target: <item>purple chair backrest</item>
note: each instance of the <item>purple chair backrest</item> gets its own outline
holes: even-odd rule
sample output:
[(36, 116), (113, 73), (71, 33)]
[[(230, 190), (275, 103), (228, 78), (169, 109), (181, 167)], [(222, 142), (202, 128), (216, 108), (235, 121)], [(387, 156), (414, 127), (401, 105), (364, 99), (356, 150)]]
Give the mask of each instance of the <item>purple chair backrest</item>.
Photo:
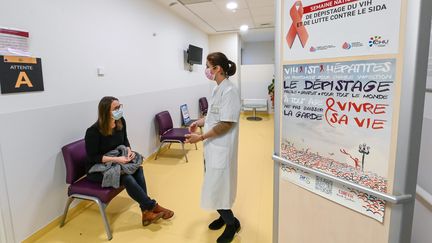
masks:
[(84, 139), (83, 139), (73, 142), (62, 147), (62, 151), (66, 167), (66, 183), (71, 184), (86, 174), (85, 167), (87, 156)]
[(206, 97), (201, 97), (199, 100), (199, 106), (200, 110), (203, 115), (207, 115), (206, 114), (208, 110), (208, 103)]
[(170, 115), (168, 111), (163, 111), (155, 115), (155, 120), (159, 128), (159, 135), (163, 135), (168, 130), (173, 128), (173, 123)]

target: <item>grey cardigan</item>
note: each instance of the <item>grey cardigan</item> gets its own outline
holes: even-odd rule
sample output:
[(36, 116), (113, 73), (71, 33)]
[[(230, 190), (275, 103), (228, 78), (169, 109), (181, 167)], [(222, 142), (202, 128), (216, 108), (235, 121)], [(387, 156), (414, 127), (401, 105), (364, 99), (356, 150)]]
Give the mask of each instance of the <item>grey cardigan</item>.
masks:
[[(117, 163), (113, 162), (102, 163), (98, 163), (92, 166), (89, 171), (90, 173), (99, 172), (103, 173), (102, 187), (111, 187), (118, 188), (120, 185), (120, 178), (121, 174), (133, 174), (141, 165), (143, 161), (143, 156), (136, 152), (135, 153), (136, 155), (134, 159), (128, 163), (124, 164)], [(105, 156), (114, 157), (127, 156), (127, 147), (123, 145), (119, 145), (117, 148), (105, 154)]]

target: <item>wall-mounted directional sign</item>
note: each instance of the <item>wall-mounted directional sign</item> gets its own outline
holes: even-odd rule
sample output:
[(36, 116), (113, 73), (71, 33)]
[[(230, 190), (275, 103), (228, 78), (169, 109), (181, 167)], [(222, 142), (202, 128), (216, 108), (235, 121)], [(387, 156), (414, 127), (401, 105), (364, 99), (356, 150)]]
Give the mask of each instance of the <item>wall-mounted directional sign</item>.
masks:
[(22, 92), (44, 91), (41, 59), (39, 58), (28, 57), (12, 56), (0, 56), (0, 80), (1, 92), (2, 94)]

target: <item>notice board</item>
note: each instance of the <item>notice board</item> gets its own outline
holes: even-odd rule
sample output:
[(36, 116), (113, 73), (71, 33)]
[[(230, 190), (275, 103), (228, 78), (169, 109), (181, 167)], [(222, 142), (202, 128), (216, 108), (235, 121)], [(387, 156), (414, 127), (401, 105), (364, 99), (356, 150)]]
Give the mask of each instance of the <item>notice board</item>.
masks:
[[(426, 75), (427, 56), (421, 50), (429, 44), (430, 18), (420, 18), (428, 15), (424, 9), (430, 7), (428, 1), (384, 0), (330, 0), (326, 1), (310, 0), (285, 0), (277, 2), (277, 90), (277, 102), (275, 129), (275, 156), (340, 180), (347, 181), (384, 195), (414, 194), (418, 160), (419, 138), (414, 135), (421, 131), (421, 121)], [(413, 200), (403, 206), (392, 204), (381, 198), (318, 175), (287, 164), (276, 164), (275, 197), (275, 242), (405, 242), (410, 233), (401, 231), (412, 213)], [(422, 33), (416, 32), (423, 26)]]

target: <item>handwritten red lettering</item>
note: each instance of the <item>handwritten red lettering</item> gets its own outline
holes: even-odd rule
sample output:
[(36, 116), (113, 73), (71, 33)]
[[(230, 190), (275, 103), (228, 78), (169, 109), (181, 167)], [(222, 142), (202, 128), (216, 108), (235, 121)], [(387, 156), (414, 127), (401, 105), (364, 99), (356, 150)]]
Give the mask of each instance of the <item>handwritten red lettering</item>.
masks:
[(326, 99), (326, 105), (325, 116), (326, 122), (332, 127), (337, 124), (340, 125), (348, 125), (350, 120), (354, 120), (354, 124), (361, 128), (375, 129), (383, 129), (385, 126), (386, 120), (381, 119), (377, 119), (374, 117), (361, 117), (362, 114), (379, 115), (385, 114), (388, 106), (387, 104), (375, 104), (367, 102), (362, 103), (358, 103), (350, 101), (346, 102), (342, 101), (336, 101), (334, 98), (330, 97)]

